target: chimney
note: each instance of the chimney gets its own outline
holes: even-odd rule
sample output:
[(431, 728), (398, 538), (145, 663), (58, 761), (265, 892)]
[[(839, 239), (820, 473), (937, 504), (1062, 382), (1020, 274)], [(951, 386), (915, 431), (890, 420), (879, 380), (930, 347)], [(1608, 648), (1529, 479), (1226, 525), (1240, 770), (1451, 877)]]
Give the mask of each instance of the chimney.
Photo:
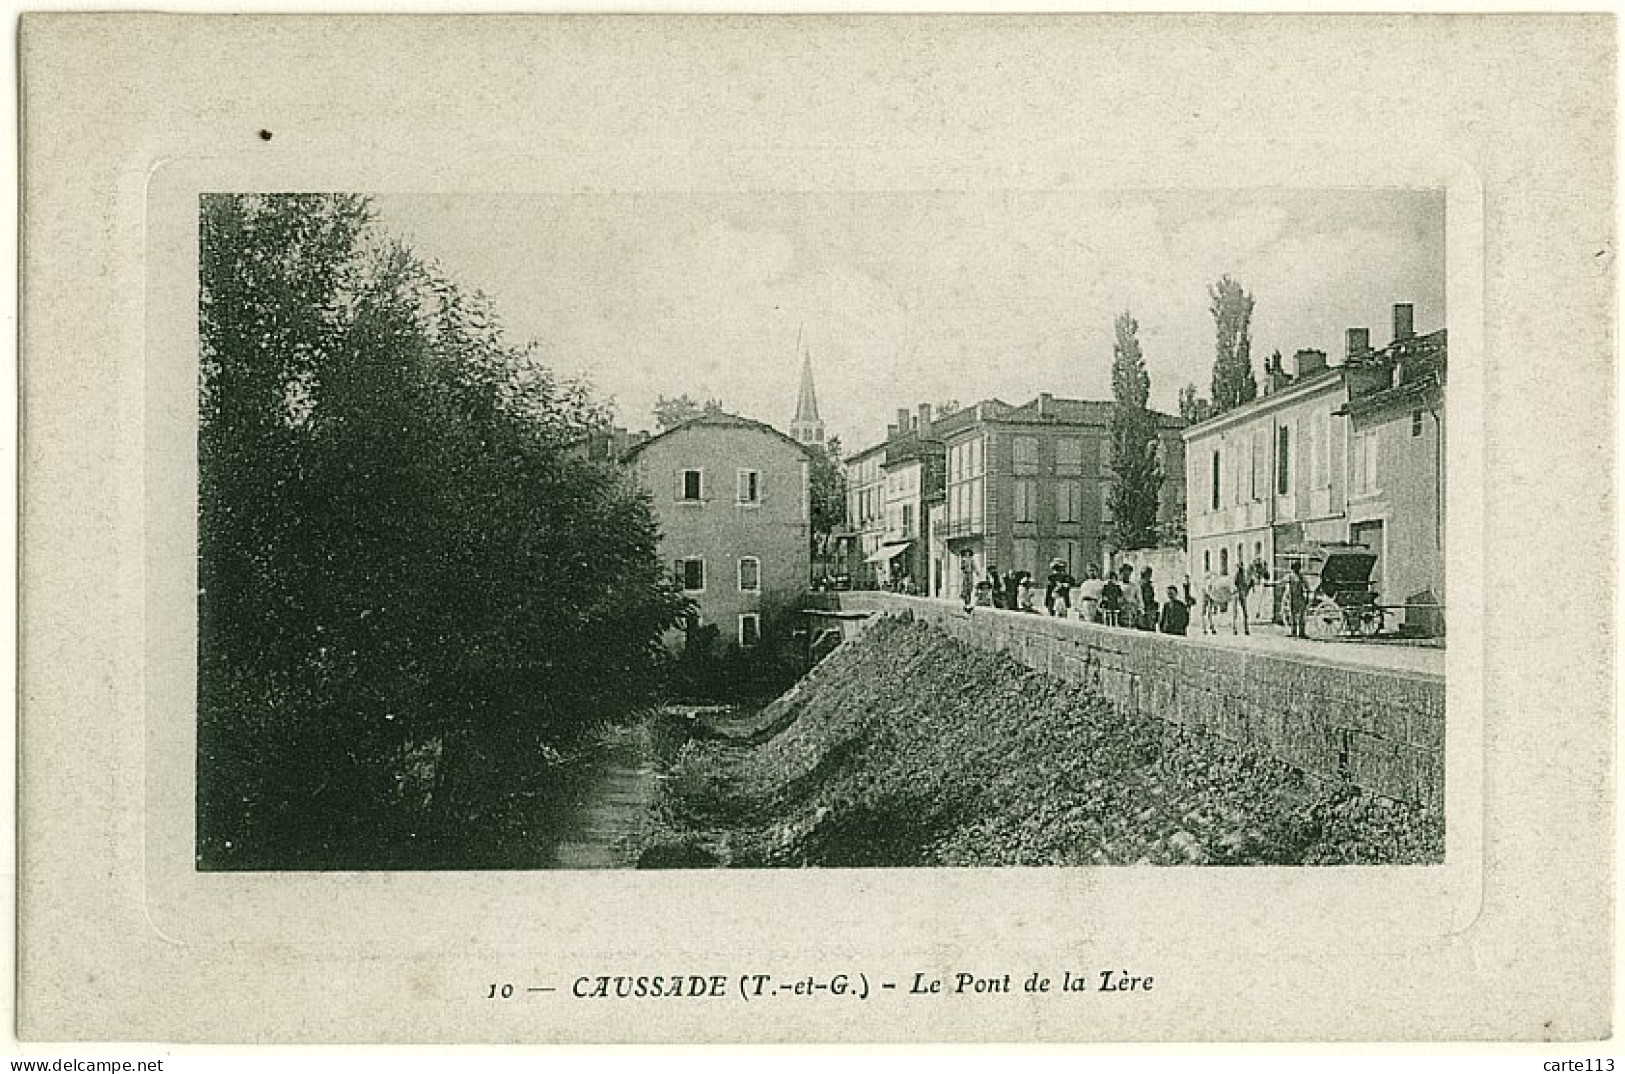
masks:
[(896, 439), (900, 434), (899, 426), (895, 424), (889, 424), (887, 427), (887, 439), (889, 440)]
[(910, 416), (909, 411), (905, 408), (898, 408), (896, 411), (896, 429), (899, 434), (906, 434), (910, 428)]
[(1041, 392), (1038, 401), (1038, 415), (1041, 417), (1048, 417), (1052, 415), (1054, 398), (1051, 392)]
[(1322, 351), (1310, 349), (1300, 349), (1295, 354), (1295, 362), (1296, 378), (1300, 380), (1323, 370), (1327, 368), (1326, 354)]
[(1346, 360), (1351, 361), (1370, 352), (1370, 333), (1368, 328), (1351, 328), (1346, 329)]
[(1265, 358), (1265, 370), (1266, 376), (1264, 386), (1264, 394), (1270, 394), (1283, 389), (1291, 383), (1291, 377), (1286, 370), (1282, 362), (1278, 361), (1273, 356)]
[(928, 403), (922, 403), (917, 406), (917, 427), (921, 436), (930, 436), (932, 421), (932, 405)]
[(1398, 303), (1393, 306), (1393, 338), (1395, 342), (1411, 338), (1414, 334), (1414, 311), (1411, 303)]

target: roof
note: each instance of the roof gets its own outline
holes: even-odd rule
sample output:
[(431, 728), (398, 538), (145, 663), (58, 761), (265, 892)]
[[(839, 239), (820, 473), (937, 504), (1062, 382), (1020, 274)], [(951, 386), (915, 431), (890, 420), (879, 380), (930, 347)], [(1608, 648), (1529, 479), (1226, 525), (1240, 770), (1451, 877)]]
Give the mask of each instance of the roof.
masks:
[(801, 381), (794, 421), (798, 423), (818, 423), (820, 420), (818, 412), (809, 352), (804, 353)]
[(1269, 392), (1199, 422), (1185, 426), (1186, 439), (1255, 417), (1297, 401), (1304, 396), (1312, 394), (1308, 389), (1340, 385), (1345, 368), (1342, 364), (1327, 367), (1301, 379), (1297, 379), (1273, 392)]
[[(1041, 396), (1021, 405), (1012, 406), (996, 399), (973, 405), (955, 413), (952, 418), (969, 411), (974, 416), (980, 406), (983, 412), (981, 420), (998, 422), (1109, 426), (1117, 403), (1110, 401), (1087, 400), (1051, 396), (1046, 402)], [(1180, 417), (1151, 410), (1159, 429), (1179, 429), (1184, 427), (1184, 421)], [(1041, 414), (1041, 407), (1047, 411)]]
[(811, 456), (812, 452), (810, 447), (765, 423), (722, 411), (709, 411), (659, 433), (630, 448), (622, 457), (623, 461), (629, 461), (648, 447), (676, 433), (701, 427), (744, 428), (764, 432), (783, 441), (804, 455)]
[(945, 447), (942, 439), (932, 436), (923, 438), (916, 430), (883, 443), (885, 454), (883, 467), (929, 457), (945, 455)]

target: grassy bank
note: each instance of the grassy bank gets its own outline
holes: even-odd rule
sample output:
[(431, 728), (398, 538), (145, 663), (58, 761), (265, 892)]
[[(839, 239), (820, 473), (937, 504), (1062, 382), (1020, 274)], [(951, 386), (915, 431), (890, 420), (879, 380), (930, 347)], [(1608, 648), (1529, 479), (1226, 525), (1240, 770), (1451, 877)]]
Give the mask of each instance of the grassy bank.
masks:
[(1150, 718), (1118, 715), (1088, 689), (1024, 668), (1002, 655), (968, 647), (923, 624), (884, 620), (832, 655), (788, 693), (763, 711), (755, 728), (686, 739), (667, 734), (656, 827), (644, 856), (644, 865), (808, 866), (1427, 863), (1443, 860), (1443, 821), (1409, 806), (1312, 780), (1280, 762)]

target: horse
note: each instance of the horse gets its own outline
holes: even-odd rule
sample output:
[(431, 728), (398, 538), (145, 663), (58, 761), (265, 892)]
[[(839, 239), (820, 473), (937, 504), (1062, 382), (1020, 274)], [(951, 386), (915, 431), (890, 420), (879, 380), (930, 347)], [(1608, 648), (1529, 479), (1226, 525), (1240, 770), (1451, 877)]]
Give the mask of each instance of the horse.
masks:
[[(1215, 609), (1221, 613), (1230, 609), (1239, 599), (1233, 580), (1226, 575), (1210, 575), (1203, 580), (1200, 594), (1203, 634), (1217, 634), (1214, 618)], [(1235, 633), (1234, 613), (1232, 619), (1232, 629)]]

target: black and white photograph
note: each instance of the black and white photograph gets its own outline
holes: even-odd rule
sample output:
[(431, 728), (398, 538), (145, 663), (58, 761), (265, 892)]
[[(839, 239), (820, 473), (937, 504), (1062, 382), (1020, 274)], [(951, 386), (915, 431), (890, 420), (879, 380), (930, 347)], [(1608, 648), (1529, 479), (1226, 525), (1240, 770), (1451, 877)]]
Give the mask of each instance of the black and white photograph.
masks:
[(38, 1055), (66, 1040), (175, 1046), (816, 1046), (1321, 1047), (1515, 1041), (1532, 1062), (1587, 1054), (1614, 1031), (1617, 282), (1617, 27), (1608, 16), (1370, 14), (30, 15), (20, 26), (17, 1038)]
[(211, 192), (199, 199), (198, 866), (203, 870), (1438, 864), (1444, 857), (1445, 442), (1448, 410), (1443, 190), (1263, 190), (1091, 194), (499, 197)]

